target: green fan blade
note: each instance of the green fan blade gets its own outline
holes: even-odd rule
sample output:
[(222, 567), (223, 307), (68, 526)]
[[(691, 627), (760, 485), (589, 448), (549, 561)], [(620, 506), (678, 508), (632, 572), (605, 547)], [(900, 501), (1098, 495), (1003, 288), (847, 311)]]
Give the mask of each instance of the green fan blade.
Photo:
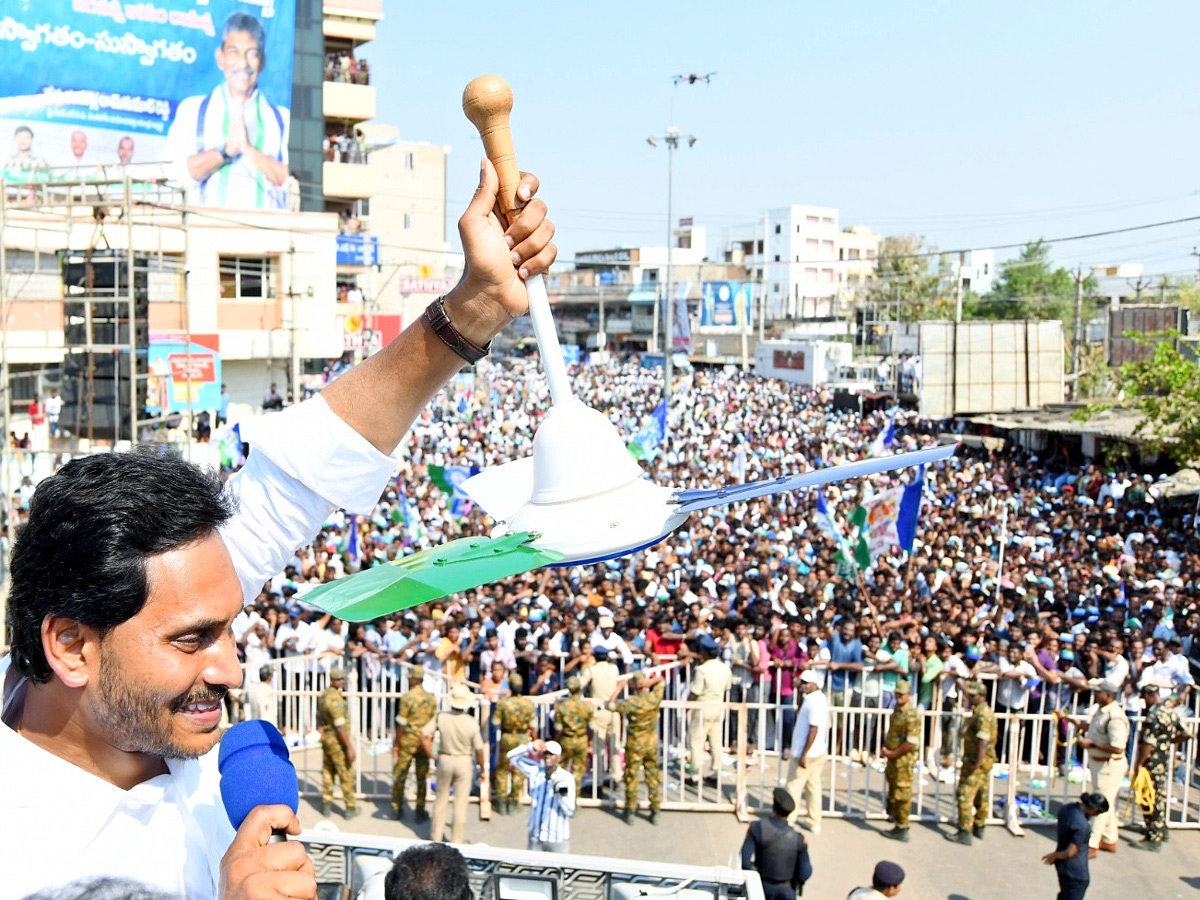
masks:
[(466, 538), (428, 549), (317, 587), (303, 595), (302, 601), (320, 610), (349, 621), (366, 621), (464, 590), (561, 561), (565, 555), (559, 552), (537, 549), (528, 544), (539, 535), (528, 532), (519, 532), (496, 538)]

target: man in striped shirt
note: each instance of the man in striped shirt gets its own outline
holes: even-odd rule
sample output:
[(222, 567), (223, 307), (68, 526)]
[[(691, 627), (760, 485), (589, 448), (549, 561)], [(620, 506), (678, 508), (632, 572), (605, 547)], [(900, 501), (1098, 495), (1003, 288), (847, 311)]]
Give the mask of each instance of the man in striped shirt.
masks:
[[(520, 745), (507, 753), (510, 764), (524, 775), (531, 802), (528, 824), (527, 849), (565, 853), (570, 852), (570, 830), (569, 821), (576, 808), (576, 790), (574, 778), (559, 766), (563, 750), (557, 741), (543, 741), (539, 739)], [(541, 764), (533, 757), (541, 752)]]

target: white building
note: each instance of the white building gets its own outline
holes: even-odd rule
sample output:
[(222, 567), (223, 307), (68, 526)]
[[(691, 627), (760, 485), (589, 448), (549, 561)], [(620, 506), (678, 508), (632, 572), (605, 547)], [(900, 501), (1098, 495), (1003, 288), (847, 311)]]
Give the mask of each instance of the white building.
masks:
[(994, 250), (986, 249), (960, 252), (952, 262), (955, 273), (960, 283), (964, 294), (971, 291), (980, 296), (991, 292), (996, 273), (995, 256)]
[(838, 208), (795, 205), (768, 210), (763, 221), (730, 229), (725, 254), (726, 261), (746, 266), (749, 279), (764, 284), (768, 319), (833, 319), (841, 314), (840, 301), (850, 299), (866, 279), (873, 276), (880, 238), (866, 226), (855, 226), (845, 233), (840, 229)]

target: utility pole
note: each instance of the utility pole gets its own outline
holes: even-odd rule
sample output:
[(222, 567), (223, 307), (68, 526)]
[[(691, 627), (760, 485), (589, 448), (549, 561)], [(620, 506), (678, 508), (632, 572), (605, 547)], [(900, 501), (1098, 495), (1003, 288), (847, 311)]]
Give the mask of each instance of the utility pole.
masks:
[(1078, 380), (1080, 351), (1083, 338), (1083, 324), (1082, 320), (1083, 310), (1083, 284), (1082, 265), (1080, 264), (1077, 270), (1077, 278), (1074, 317), (1074, 336), (1072, 354), (1071, 374), (1075, 377), (1072, 383), (1072, 390), (1073, 398), (1077, 398), (1079, 391)]
[[(678, 148), (681, 137), (676, 126), (670, 126), (661, 138), (651, 137), (646, 140), (654, 148), (660, 139), (666, 143), (668, 152), (668, 218), (666, 280), (664, 287), (663, 333), (664, 363), (664, 375), (663, 398), (669, 403), (672, 385), (672, 366), (674, 311), (675, 299), (672, 285), (674, 216), (673, 201), (674, 155)], [(689, 147), (696, 143), (696, 137), (689, 135), (683, 137), (687, 142)]]
[(955, 312), (955, 323), (961, 323), (963, 311), (963, 300), (962, 281), (961, 262), (960, 267), (956, 275), (956, 289)]
[(763, 236), (759, 275), (759, 342), (765, 341), (765, 326), (767, 297), (766, 286), (767, 281), (766, 274), (766, 254), (769, 224), (769, 211), (764, 211), (763, 224)]

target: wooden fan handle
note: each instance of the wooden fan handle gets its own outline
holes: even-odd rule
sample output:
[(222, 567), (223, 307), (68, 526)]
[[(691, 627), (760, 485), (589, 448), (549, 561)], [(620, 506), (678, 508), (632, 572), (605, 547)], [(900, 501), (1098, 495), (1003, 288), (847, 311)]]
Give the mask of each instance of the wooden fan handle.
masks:
[(496, 168), (499, 180), (499, 204), (510, 223), (526, 205), (517, 196), (520, 174), (517, 164), (510, 125), (510, 116), (513, 104), (512, 90), (504, 78), (491, 74), (475, 78), (465, 88), (463, 94), (463, 111), (478, 130), (484, 145), (486, 154)]

